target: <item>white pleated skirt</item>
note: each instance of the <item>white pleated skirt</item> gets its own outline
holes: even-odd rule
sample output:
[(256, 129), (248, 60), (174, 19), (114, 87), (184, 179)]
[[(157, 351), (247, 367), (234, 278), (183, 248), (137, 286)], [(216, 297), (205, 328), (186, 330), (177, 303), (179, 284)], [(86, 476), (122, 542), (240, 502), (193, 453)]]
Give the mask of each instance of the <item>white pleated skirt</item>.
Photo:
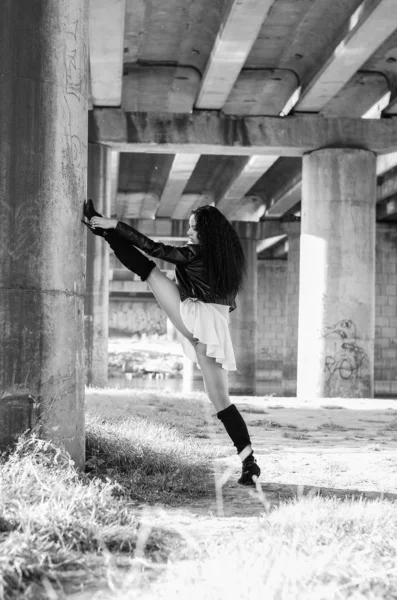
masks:
[[(210, 357), (215, 358), (216, 362), (220, 363), (223, 369), (230, 371), (236, 370), (236, 365), (233, 347), (229, 329), (229, 306), (211, 303), (205, 303), (195, 299), (188, 298), (180, 303), (180, 312), (182, 320), (187, 329), (192, 333), (193, 337), (206, 345), (206, 354)], [(194, 346), (181, 334), (177, 331), (179, 340), (182, 346), (185, 355), (194, 362), (197, 363), (197, 358)]]

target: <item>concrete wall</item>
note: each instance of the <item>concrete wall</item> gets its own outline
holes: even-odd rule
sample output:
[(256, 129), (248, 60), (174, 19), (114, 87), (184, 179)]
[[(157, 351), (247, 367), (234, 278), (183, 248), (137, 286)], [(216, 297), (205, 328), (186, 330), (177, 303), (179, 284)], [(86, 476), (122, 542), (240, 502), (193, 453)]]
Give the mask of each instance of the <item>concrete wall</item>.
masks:
[(167, 334), (167, 326), (165, 313), (160, 308), (156, 301), (152, 299), (141, 299), (132, 301), (128, 299), (115, 299), (111, 297), (109, 309), (109, 331), (110, 335), (115, 335), (119, 334), (124, 335), (140, 334), (144, 333), (149, 334)]
[(376, 302), (375, 325), (375, 394), (380, 395), (397, 395), (397, 224), (378, 224), (377, 229), (376, 252)]

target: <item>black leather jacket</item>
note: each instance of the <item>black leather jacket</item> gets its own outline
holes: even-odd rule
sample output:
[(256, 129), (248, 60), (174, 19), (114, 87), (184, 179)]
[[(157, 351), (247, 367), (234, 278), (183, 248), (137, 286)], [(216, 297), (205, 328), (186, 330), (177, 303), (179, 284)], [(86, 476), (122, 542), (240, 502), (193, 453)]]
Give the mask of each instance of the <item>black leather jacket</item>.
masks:
[(187, 244), (180, 247), (168, 245), (155, 241), (142, 234), (132, 227), (124, 223), (119, 221), (115, 230), (121, 237), (143, 251), (148, 255), (152, 257), (162, 259), (175, 265), (176, 282), (179, 290), (181, 301), (191, 298), (200, 300), (207, 303), (215, 303), (229, 306), (229, 311), (236, 309), (235, 296), (221, 297), (213, 293), (210, 288), (208, 272), (203, 262), (202, 247), (198, 244)]

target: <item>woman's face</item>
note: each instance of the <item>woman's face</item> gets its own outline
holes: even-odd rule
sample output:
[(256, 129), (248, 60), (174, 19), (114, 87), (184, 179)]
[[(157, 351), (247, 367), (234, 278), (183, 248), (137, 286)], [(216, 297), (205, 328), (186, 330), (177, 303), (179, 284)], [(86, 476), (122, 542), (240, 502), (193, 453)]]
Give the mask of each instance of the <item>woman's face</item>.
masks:
[(189, 219), (189, 228), (187, 234), (189, 238), (189, 243), (194, 244), (199, 244), (199, 241), (196, 229), (196, 224), (195, 215), (191, 215)]

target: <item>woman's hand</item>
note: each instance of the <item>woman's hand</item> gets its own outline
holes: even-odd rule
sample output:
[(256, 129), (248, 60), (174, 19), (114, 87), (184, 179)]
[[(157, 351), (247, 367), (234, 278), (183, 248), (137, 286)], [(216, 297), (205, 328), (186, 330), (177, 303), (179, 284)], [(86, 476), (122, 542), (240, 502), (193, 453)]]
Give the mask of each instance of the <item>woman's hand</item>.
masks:
[(104, 229), (111, 229), (116, 227), (119, 220), (102, 217), (95, 216), (90, 219), (90, 225), (95, 229), (96, 227)]

